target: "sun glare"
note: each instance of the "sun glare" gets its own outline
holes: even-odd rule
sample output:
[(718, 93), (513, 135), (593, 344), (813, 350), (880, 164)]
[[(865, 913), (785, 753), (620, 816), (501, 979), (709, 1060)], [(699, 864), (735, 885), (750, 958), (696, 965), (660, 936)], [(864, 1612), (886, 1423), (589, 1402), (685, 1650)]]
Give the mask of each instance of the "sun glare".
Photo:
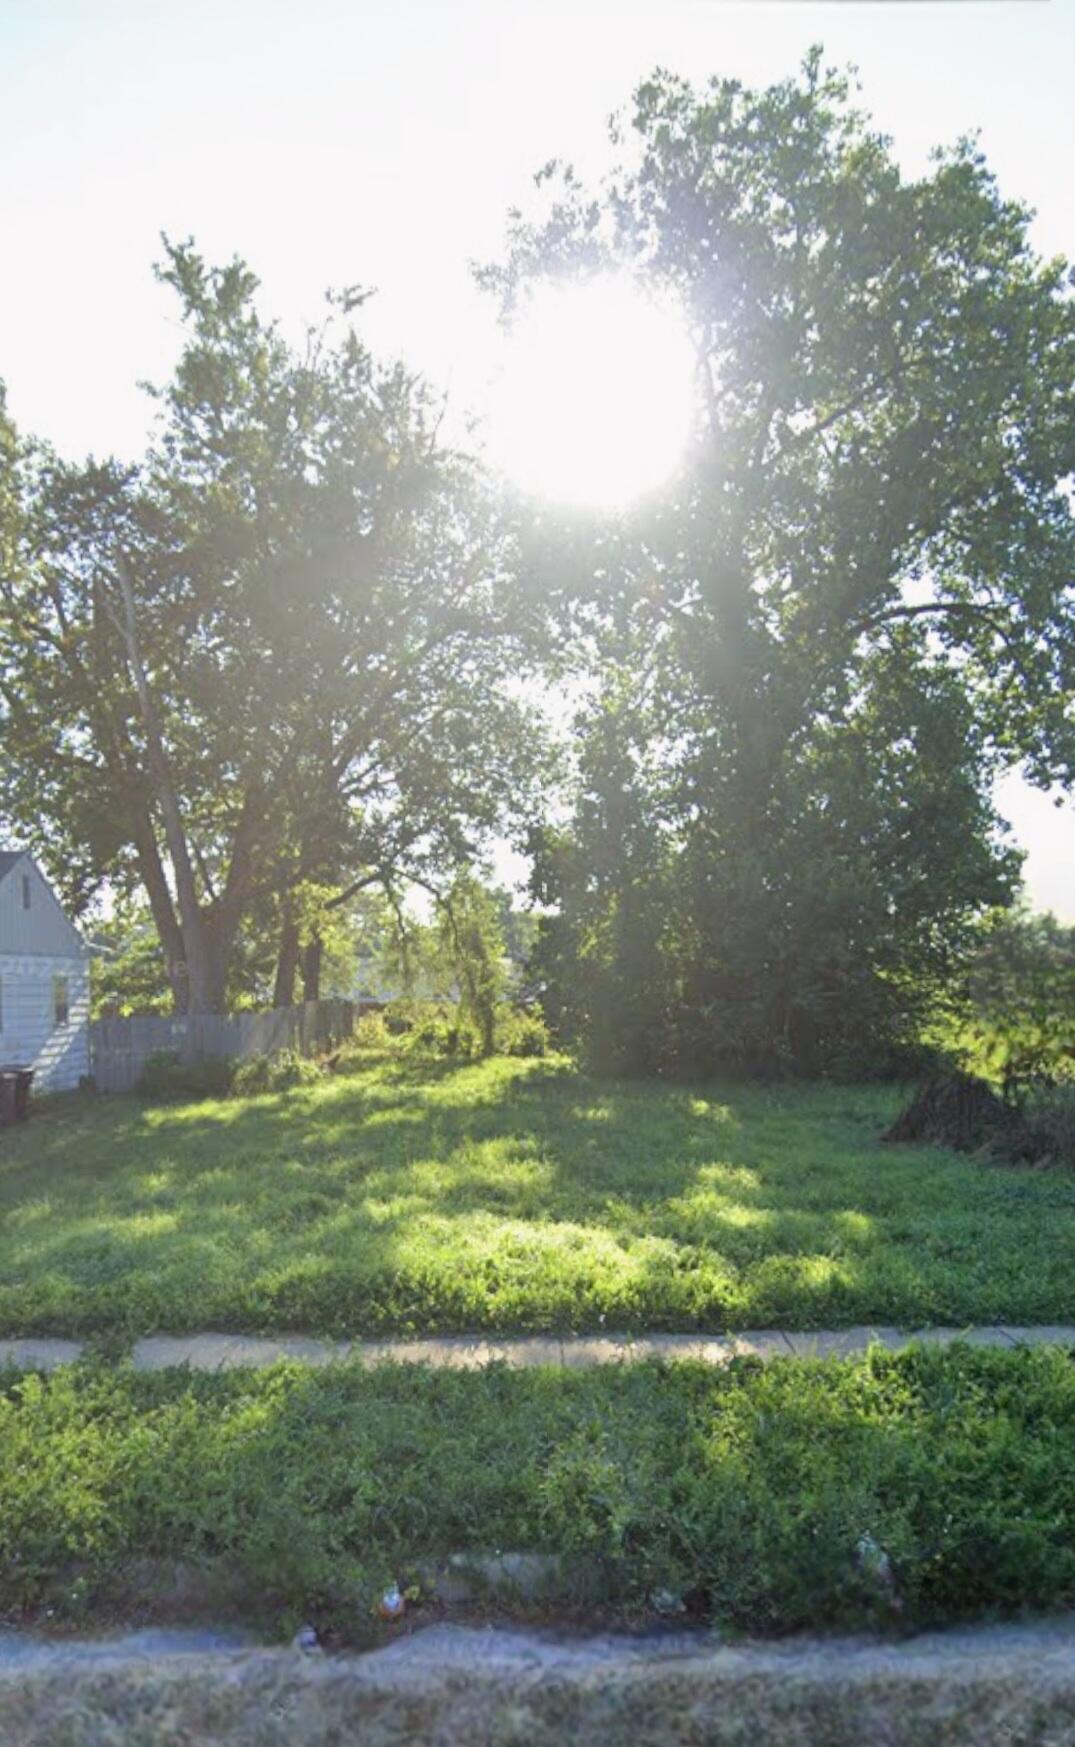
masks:
[(685, 448), (693, 415), (694, 356), (685, 326), (670, 309), (650, 300), (626, 277), (604, 276), (584, 281), (543, 286), (531, 299), (512, 329), (492, 417), (493, 459), (521, 489), (576, 506), (621, 507), (662, 485), (673, 472)]

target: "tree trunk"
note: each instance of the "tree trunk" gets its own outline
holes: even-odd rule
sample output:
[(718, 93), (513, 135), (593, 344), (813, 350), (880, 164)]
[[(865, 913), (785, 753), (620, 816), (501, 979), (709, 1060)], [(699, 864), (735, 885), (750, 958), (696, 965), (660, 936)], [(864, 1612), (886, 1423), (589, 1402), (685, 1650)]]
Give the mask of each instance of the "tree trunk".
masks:
[(320, 999), (320, 988), (323, 948), (321, 937), (315, 933), (308, 942), (303, 955), (302, 969), (304, 1001), (315, 1001)]
[(192, 1014), (213, 1010), (209, 960), (203, 919), (198, 902), (192, 861), (153, 699), (139, 644), (132, 574), (125, 558), (121, 557), (116, 565), (124, 611), (122, 621), (117, 615), (114, 620), (125, 642), (145, 732), (149, 766), (163, 822), (174, 877), (183, 942), (188, 992), (188, 1009)]
[(294, 1005), (296, 979), (299, 967), (300, 950), (298, 927), (289, 917), (283, 924), (278, 952), (272, 1002), (274, 1008)]
[(186, 1014), (189, 1004), (189, 991), (184, 942), (150, 820), (144, 807), (136, 802), (131, 811), (131, 824), (140, 876), (147, 895), (165, 960), (167, 976), (177, 1014)]

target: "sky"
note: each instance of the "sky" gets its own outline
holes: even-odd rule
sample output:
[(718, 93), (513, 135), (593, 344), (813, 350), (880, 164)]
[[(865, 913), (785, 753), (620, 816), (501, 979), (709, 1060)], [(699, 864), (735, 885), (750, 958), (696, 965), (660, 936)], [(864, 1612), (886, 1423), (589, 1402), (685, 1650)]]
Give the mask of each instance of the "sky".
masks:
[[(375, 350), (404, 356), (447, 391), (456, 409), (480, 401), (496, 348), (495, 311), (473, 282), (472, 263), (497, 257), (508, 207), (528, 201), (534, 172), (554, 155), (594, 178), (609, 164), (606, 120), (657, 65), (701, 81), (713, 73), (763, 83), (791, 72), (811, 42), (822, 42), (828, 62), (858, 67), (861, 98), (909, 173), (926, 167), (930, 148), (976, 130), (1003, 190), (1035, 208), (1032, 236), (1041, 253), (1075, 255), (1075, 158), (1070, 149), (1075, 0), (574, 0), (293, 0), (0, 0), (0, 369), (16, 421), (71, 455), (138, 454), (153, 411), (138, 382), (166, 378), (181, 342), (171, 294), (152, 279), (160, 233), (194, 238), (212, 260), (241, 254), (261, 276), (264, 306), (293, 333), (322, 314), (324, 289), (357, 283), (377, 288), (362, 328)], [(1029, 854), (1025, 876), (1032, 901), (1075, 921), (1075, 810), (1010, 777), (999, 788), (1001, 809)]]

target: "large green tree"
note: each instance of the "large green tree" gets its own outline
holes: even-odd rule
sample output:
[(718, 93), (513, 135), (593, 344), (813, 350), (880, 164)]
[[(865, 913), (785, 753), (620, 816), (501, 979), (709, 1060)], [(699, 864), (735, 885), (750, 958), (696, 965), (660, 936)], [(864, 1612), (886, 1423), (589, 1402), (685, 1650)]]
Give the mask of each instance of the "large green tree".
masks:
[(570, 965), (585, 963), (598, 978), (576, 1027), (592, 1037), (603, 1013), (619, 1066), (786, 1060), (817, 1068), (906, 1030), (914, 972), (942, 973), (977, 909), (1003, 899), (1016, 869), (999, 842), (987, 790), (995, 769), (1020, 760), (1038, 782), (1075, 779), (1075, 536), (1070, 491), (1075, 458), (1075, 310), (1067, 265), (1034, 257), (1024, 207), (1003, 198), (973, 142), (938, 154), (927, 175), (906, 177), (815, 50), (798, 76), (759, 92), (719, 78), (701, 92), (661, 74), (639, 88), (629, 125), (616, 131), (624, 161), (596, 194), (563, 172), (543, 218), (514, 222), (505, 263), (485, 275), (510, 310), (540, 280), (614, 269), (680, 304), (697, 346), (700, 418), (693, 449), (670, 490), (596, 531), (543, 518), (529, 545), (532, 567), (572, 588), (586, 615), (624, 643), (633, 703), (618, 680), (587, 730), (575, 829), (543, 841), (541, 895), (561, 912), (547, 930), (546, 973), (568, 1012), (583, 997)]
[(252, 918), (279, 927), (276, 999), (291, 999), (302, 953), (306, 995), (318, 993), (321, 941), (311, 891), (332, 905), (376, 879), (416, 871), (431, 879), (463, 862), (523, 799), (540, 763), (513, 686), (533, 653), (534, 617), (513, 587), (495, 509), (472, 465), (439, 438), (439, 407), (404, 368), (376, 365), (352, 326), (358, 293), (337, 298), (325, 324), (296, 349), (257, 312), (255, 276), (240, 262), (214, 269), (189, 245), (169, 246), (160, 274), (179, 296), (186, 340), (172, 381), (158, 393), (159, 427), (143, 464), (66, 464), (38, 445), (7, 456), (6, 479), (17, 478), (20, 520), (0, 574), (0, 722), (5, 747), (0, 804), (42, 854), (77, 910), (103, 882), (145, 893), (163, 948), (177, 1005), (201, 1010), (222, 1005), (238, 940)]

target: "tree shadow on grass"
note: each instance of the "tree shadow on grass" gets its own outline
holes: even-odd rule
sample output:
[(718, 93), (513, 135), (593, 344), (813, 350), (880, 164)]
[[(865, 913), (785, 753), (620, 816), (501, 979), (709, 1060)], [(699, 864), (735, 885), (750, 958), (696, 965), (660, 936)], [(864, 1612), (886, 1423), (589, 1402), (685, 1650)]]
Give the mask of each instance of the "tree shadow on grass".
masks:
[(1075, 1186), (1001, 1173), (941, 1154), (882, 1148), (873, 1139), (883, 1125), (875, 1092), (771, 1094), (754, 1087), (685, 1088), (590, 1083), (558, 1064), (392, 1064), (289, 1093), (176, 1107), (113, 1099), (43, 1118), (0, 1157), (0, 1321), (9, 1328), (297, 1328), (356, 1333), (404, 1329), (741, 1326), (784, 1319), (799, 1326), (870, 1320), (1052, 1320), (1074, 1257), (1059, 1213), (1075, 1211)]

